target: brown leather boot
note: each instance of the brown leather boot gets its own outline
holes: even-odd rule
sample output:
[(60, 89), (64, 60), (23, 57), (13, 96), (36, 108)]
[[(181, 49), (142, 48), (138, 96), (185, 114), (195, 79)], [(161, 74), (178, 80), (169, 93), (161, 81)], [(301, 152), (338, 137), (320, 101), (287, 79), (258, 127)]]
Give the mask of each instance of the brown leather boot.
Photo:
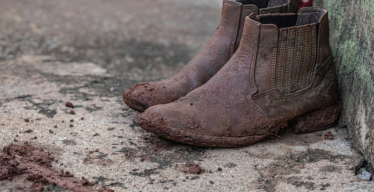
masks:
[(223, 5), (221, 22), (217, 30), (203, 50), (179, 72), (173, 76), (165, 80), (156, 82), (142, 83), (134, 85), (123, 94), (123, 100), (129, 107), (137, 111), (142, 112), (149, 107), (159, 104), (164, 104), (175, 101), (205, 83), (220, 70), (223, 65), (229, 60), (236, 50), (239, 44), (241, 38), (245, 17), (253, 13), (286, 13), (291, 12), (296, 13), (298, 10), (298, 0), (224, 0)]
[(340, 106), (337, 80), (329, 43), (329, 24), (327, 10), (322, 8), (305, 8), (300, 10), (298, 14), (277, 14), (256, 16), (252, 15), (246, 18), (242, 40), (237, 51), (226, 65), (207, 83), (175, 102), (164, 105), (158, 105), (150, 108), (138, 117), (139, 126), (161, 137), (182, 143), (207, 147), (235, 147), (249, 145), (277, 133), (280, 129), (292, 124), (296, 133), (304, 133), (329, 128), (339, 116)]

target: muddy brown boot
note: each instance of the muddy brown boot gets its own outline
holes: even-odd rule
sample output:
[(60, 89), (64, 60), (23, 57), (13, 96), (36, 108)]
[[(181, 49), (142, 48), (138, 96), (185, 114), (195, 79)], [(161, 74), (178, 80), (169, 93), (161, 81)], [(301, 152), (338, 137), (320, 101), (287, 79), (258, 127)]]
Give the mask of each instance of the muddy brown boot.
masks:
[(149, 107), (159, 104), (164, 104), (175, 101), (205, 83), (220, 70), (223, 65), (229, 60), (236, 50), (239, 44), (241, 38), (245, 17), (253, 13), (268, 13), (291, 12), (296, 13), (298, 10), (298, 0), (293, 0), (224, 0), (223, 5), (221, 22), (217, 30), (203, 50), (179, 72), (173, 76), (165, 80), (156, 82), (142, 83), (134, 85), (123, 94), (123, 100), (129, 107), (137, 111), (142, 112)]
[(296, 133), (305, 133), (329, 128), (339, 116), (340, 106), (337, 80), (329, 43), (329, 24), (327, 10), (322, 8), (305, 8), (300, 10), (298, 14), (278, 14), (258, 16), (252, 15), (246, 18), (242, 40), (237, 51), (224, 67), (207, 83), (173, 103), (151, 107), (138, 117), (138, 122), (141, 127), (161, 137), (182, 143), (207, 147), (235, 147), (249, 145), (275, 134), (281, 129), (292, 123)]

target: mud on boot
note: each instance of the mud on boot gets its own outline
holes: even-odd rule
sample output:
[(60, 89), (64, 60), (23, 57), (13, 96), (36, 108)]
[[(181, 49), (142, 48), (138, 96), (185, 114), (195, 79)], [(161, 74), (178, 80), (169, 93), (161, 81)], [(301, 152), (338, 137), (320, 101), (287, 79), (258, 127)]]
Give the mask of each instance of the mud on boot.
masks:
[(221, 22), (218, 28), (208, 43), (195, 58), (191, 61), (180, 71), (171, 77), (161, 81), (145, 83), (140, 83), (133, 86), (123, 94), (123, 101), (131, 108), (137, 111), (142, 112), (148, 108), (155, 105), (169, 103), (177, 100), (191, 91), (204, 84), (219, 71), (235, 52), (240, 42), (244, 25), (245, 17), (253, 13), (287, 13), (291, 12), (296, 13), (298, 10), (298, 0), (246, 0), (224, 0), (223, 5)]
[(140, 115), (138, 120), (141, 127), (162, 137), (178, 142), (193, 145), (208, 147), (238, 147), (252, 144), (278, 132), (282, 128), (287, 127), (290, 122), (297, 120), (305, 125), (296, 127), (298, 132), (305, 132), (317, 130), (327, 127), (337, 119), (340, 111), (338, 85), (329, 43), (329, 29), (328, 14), (326, 8), (302, 8), (298, 14), (270, 14), (257, 16), (253, 15), (246, 18), (243, 34), (238, 50), (223, 68), (211, 79), (207, 83), (175, 102), (164, 105), (158, 105), (150, 108)]

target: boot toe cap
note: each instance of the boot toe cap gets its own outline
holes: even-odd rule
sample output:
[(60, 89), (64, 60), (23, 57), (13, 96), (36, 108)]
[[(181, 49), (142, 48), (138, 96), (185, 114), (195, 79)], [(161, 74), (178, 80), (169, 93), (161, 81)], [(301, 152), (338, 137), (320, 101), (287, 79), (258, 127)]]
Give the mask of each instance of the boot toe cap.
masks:
[(198, 122), (190, 121), (192, 119), (188, 118), (190, 114), (185, 112), (179, 108), (177, 108), (171, 104), (165, 105), (157, 105), (152, 107), (148, 109), (143, 113), (138, 116), (138, 123), (140, 127), (159, 136), (160, 137), (171, 140), (175, 142), (188, 144), (195, 145), (199, 145), (197, 142), (206, 135), (200, 133), (203, 127)]
[[(152, 107), (148, 109), (143, 113), (138, 116), (138, 125), (147, 131), (155, 134), (160, 137), (176, 142), (191, 145), (203, 147), (238, 147), (248, 145), (260, 140), (266, 138), (266, 135), (251, 135), (244, 137), (239, 137), (217, 136), (212, 135), (208, 130), (203, 128), (205, 127), (194, 122), (189, 121), (187, 117), (186, 120), (179, 121), (178, 116), (187, 114), (183, 114), (183, 110), (172, 109), (168, 109), (167, 105), (158, 105)], [(201, 131), (200, 129), (204, 129), (206, 132)]]
[(157, 107), (155, 111), (154, 108), (156, 107), (151, 107), (143, 113), (138, 116), (138, 125), (144, 129), (150, 132), (157, 134), (156, 132), (158, 132), (159, 128), (163, 127), (165, 126), (165, 122), (163, 116), (157, 111)]
[(145, 84), (136, 84), (129, 89), (123, 93), (123, 101), (132, 109), (136, 111), (141, 112), (145, 111), (150, 105), (149, 100), (150, 102), (150, 97), (148, 96), (149, 92), (144, 85)]

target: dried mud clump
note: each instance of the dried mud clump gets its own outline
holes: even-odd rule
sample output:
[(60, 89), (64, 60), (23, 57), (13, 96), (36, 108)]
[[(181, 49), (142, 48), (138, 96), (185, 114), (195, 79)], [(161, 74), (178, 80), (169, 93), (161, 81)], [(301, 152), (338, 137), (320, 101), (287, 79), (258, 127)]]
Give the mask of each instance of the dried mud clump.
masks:
[(66, 107), (70, 108), (74, 108), (74, 105), (70, 102), (66, 102), (65, 105)]
[(332, 131), (329, 131), (324, 134), (324, 139), (329, 140), (334, 140), (334, 135), (330, 132)]
[(50, 153), (45, 150), (38, 148), (32, 146), (25, 141), (24, 146), (12, 144), (5, 147), (0, 155), (0, 181), (11, 180), (20, 175), (27, 174), (27, 180), (33, 181), (35, 183), (31, 186), (30, 191), (43, 191), (43, 185), (49, 184), (56, 185), (65, 189), (70, 190), (76, 192), (87, 192), (94, 191), (91, 186), (93, 186), (87, 179), (83, 178), (80, 181), (72, 176), (74, 175), (66, 171), (65, 174), (63, 170), (58, 171), (52, 169), (52, 162), (56, 160), (54, 158)]
[(26, 133), (30, 133), (34, 131), (30, 129), (29, 129), (24, 132)]

